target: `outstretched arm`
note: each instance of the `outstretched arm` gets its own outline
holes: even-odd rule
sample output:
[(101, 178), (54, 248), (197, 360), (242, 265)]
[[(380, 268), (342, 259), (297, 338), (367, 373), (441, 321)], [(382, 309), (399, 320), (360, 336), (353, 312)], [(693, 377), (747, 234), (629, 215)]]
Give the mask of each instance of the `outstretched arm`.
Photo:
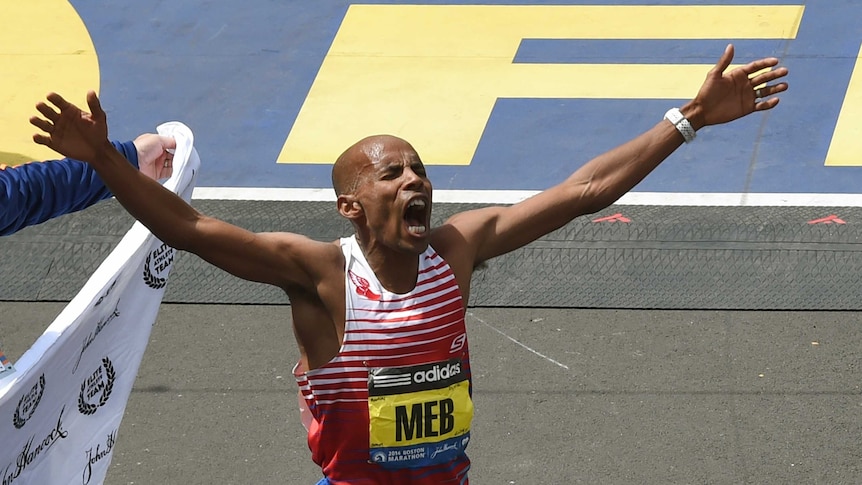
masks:
[(320, 261), (326, 252), (325, 248), (334, 246), (317, 242), (292, 234), (257, 234), (201, 214), (175, 194), (128, 164), (107, 139), (107, 123), (106, 116), (95, 93), (91, 91), (86, 97), (91, 113), (86, 113), (54, 92), (46, 97), (53, 107), (43, 102), (36, 105), (43, 118), (33, 116), (29, 121), (43, 132), (33, 136), (35, 142), (47, 146), (64, 155), (84, 161), (93, 167), (118, 200), (130, 214), (149, 228), (154, 235), (175, 248), (192, 252), (213, 264), (244, 279), (272, 284), (286, 289), (291, 286), (314, 288), (315, 276), (305, 271), (308, 267), (301, 261)]
[[(450, 219), (447, 224), (471, 250), (475, 264), (516, 249), (566, 224), (576, 217), (595, 212), (611, 204), (635, 186), (682, 144), (685, 140), (681, 132), (670, 121), (662, 120), (650, 130), (586, 163), (562, 183), (510, 207), (492, 207), (461, 213)], [(705, 126), (729, 122), (754, 112), (773, 109), (780, 100), (773, 96), (786, 90), (788, 85), (780, 80), (789, 73), (786, 68), (775, 68), (779, 61), (775, 58), (764, 58), (726, 72), (733, 58), (733, 46), (729, 45), (715, 66), (710, 70), (696, 97), (679, 109), (695, 131)]]

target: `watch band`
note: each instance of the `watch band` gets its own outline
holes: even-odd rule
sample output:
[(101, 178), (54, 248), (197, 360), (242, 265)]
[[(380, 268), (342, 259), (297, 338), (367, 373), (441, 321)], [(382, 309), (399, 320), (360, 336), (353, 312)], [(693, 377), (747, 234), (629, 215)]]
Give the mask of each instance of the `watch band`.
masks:
[(678, 108), (672, 108), (666, 112), (664, 118), (671, 122), (682, 135), (686, 143), (692, 142), (696, 137), (696, 132), (689, 121), (681, 112)]

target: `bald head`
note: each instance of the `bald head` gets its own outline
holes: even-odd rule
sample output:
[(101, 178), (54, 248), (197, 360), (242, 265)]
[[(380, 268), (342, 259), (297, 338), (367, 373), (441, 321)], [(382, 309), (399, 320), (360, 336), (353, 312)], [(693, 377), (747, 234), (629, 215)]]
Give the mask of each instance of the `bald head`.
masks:
[(409, 143), (402, 139), (391, 135), (374, 135), (362, 139), (351, 146), (340, 155), (334, 164), (331, 175), (333, 187), (337, 195), (354, 192), (357, 187), (363, 171), (380, 160), (386, 151), (393, 148), (400, 149), (407, 148), (413, 150)]

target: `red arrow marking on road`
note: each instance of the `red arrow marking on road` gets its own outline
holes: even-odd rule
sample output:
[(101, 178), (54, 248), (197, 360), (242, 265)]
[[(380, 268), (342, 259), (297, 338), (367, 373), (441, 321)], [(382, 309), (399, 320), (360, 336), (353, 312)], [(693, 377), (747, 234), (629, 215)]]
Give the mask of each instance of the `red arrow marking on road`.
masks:
[(630, 219), (624, 216), (620, 213), (618, 213), (610, 216), (598, 218), (591, 221), (595, 223), (606, 222), (615, 222), (628, 223), (632, 222)]
[(847, 223), (836, 215), (833, 214), (826, 217), (809, 221), (808, 224), (812, 225), (817, 224), (831, 224), (833, 223), (842, 225)]

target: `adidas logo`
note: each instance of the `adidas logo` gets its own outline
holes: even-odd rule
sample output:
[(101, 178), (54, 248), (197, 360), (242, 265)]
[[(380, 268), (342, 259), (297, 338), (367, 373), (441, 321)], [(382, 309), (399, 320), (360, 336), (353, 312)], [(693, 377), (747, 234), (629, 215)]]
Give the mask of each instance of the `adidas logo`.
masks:
[(416, 383), (435, 382), (440, 380), (444, 380), (459, 375), (461, 371), (459, 361), (451, 364), (442, 366), (436, 365), (431, 369), (424, 371), (419, 371), (413, 374), (413, 381)]

